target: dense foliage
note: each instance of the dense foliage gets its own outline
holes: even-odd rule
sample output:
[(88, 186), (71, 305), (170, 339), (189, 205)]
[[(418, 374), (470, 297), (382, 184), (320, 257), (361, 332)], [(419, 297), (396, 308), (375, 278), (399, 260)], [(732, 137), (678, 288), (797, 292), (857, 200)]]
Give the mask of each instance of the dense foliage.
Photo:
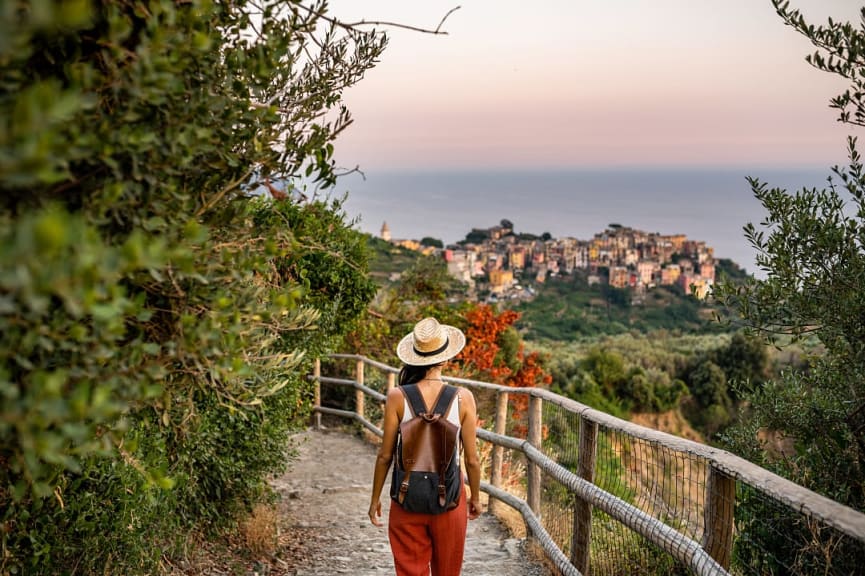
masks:
[[(308, 7), (290, 0), (263, 3), (79, 0), (68, 2), (3, 3), (0, 19), (0, 313), (0, 572), (53, 573), (152, 572), (164, 549), (171, 553), (192, 526), (219, 526), (261, 494), (266, 476), (284, 467), (287, 433), (303, 416), (308, 387), (303, 377), (305, 353), (326, 350), (363, 308), (374, 290), (366, 278), (363, 244), (344, 222), (338, 203), (302, 201), (298, 191), (273, 186), (303, 176), (327, 185), (335, 179), (331, 141), (350, 120), (340, 101), (341, 90), (359, 80), (384, 48), (383, 38), (328, 22), (322, 2)], [(249, 200), (256, 188), (280, 200)]]
[(531, 347), (547, 356), (553, 389), (566, 396), (624, 418), (634, 412), (663, 412), (680, 409), (694, 427), (708, 437), (725, 428), (737, 415), (740, 402), (736, 391), (741, 387), (760, 385), (765, 379), (789, 364), (789, 358), (772, 356), (759, 340), (740, 333), (732, 335), (676, 335), (658, 331), (648, 334), (625, 334), (575, 340), (571, 342), (534, 342)]
[[(767, 276), (762, 280), (752, 279), (740, 286), (723, 285), (716, 294), (741, 314), (749, 328), (772, 342), (782, 335), (797, 341), (810, 336), (822, 345), (810, 358), (807, 371), (788, 371), (780, 377), (743, 391), (751, 412), (726, 436), (729, 447), (793, 480), (852, 507), (865, 511), (865, 276), (865, 175), (854, 137), (849, 139), (849, 167), (835, 168), (826, 188), (789, 192), (750, 178), (751, 189), (767, 213), (759, 227), (748, 223), (745, 234), (758, 253), (758, 265)], [(785, 1), (773, 0), (774, 6), (785, 23), (809, 39), (818, 50), (806, 60), (816, 68), (842, 76), (850, 82), (850, 88), (830, 102), (838, 110), (840, 122), (865, 127), (865, 7), (859, 27), (831, 20), (824, 26), (812, 26)], [(841, 573), (861, 567), (861, 558), (846, 557), (835, 549), (830, 535), (802, 532), (781, 536), (750, 531), (737, 555), (752, 565), (787, 573), (791, 565), (802, 566), (802, 573), (811, 573), (811, 554), (816, 555), (815, 563), (831, 554)], [(746, 546), (749, 541), (757, 542), (773, 556), (768, 559)], [(781, 441), (757, 443), (755, 438), (773, 438)]]
[[(764, 426), (795, 440), (796, 451), (785, 459), (767, 463), (817, 489), (865, 510), (865, 439), (858, 416), (865, 405), (865, 218), (865, 174), (853, 139), (849, 140), (850, 166), (833, 170), (838, 183), (830, 181), (825, 189), (806, 189), (791, 193), (751, 178), (752, 190), (767, 212), (760, 228), (749, 223), (745, 235), (758, 252), (758, 266), (767, 274), (764, 280), (752, 279), (740, 286), (723, 285), (717, 292), (729, 306), (737, 308), (751, 329), (773, 341), (780, 335), (790, 335), (795, 340), (809, 336), (818, 339), (823, 348), (812, 356), (807, 376), (794, 372), (749, 392), (753, 414), (734, 442), (739, 447), (751, 431)], [(852, 77), (852, 90), (833, 100), (832, 106), (841, 109), (841, 120), (862, 125), (863, 98), (860, 84), (865, 68), (865, 23), (858, 31), (849, 24), (834, 22), (821, 28), (808, 25), (797, 11), (788, 8), (786, 3), (775, 2), (783, 19), (821, 49), (808, 60), (818, 68)]]
[(760, 339), (737, 332), (726, 345), (695, 354), (679, 372), (679, 376), (688, 386), (690, 397), (684, 407), (686, 416), (699, 429), (711, 437), (725, 428), (737, 417), (741, 403), (740, 393), (760, 388), (768, 378), (781, 370), (789, 368), (789, 362), (785, 362), (780, 366), (772, 366), (767, 348)]
[(572, 278), (551, 279), (539, 287), (537, 296), (532, 300), (519, 304), (517, 308), (523, 315), (520, 324), (529, 338), (567, 341), (578, 337), (605, 334), (618, 334), (630, 331), (649, 332), (656, 330), (674, 330), (690, 333), (717, 333), (726, 330), (719, 325), (710, 323), (714, 307), (686, 294), (678, 286), (658, 287), (647, 291), (638, 299), (630, 289), (620, 289), (604, 285), (588, 285), (583, 277), (577, 276)]

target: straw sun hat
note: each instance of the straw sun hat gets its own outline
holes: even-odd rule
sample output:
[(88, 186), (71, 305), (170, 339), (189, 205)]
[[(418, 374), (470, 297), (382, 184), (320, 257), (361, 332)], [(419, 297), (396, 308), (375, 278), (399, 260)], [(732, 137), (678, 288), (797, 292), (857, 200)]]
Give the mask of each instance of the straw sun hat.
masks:
[(441, 324), (434, 318), (428, 317), (418, 322), (411, 333), (404, 337), (397, 346), (397, 355), (402, 362), (409, 365), (424, 366), (438, 364), (454, 357), (462, 350), (465, 344), (465, 336), (462, 331), (455, 327)]

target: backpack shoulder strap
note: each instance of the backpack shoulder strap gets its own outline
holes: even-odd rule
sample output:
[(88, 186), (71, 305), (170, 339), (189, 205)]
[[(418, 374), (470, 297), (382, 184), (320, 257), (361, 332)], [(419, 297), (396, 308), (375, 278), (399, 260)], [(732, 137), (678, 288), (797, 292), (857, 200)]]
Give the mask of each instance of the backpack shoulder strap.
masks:
[(411, 412), (413, 417), (426, 412), (426, 407), (422, 396), (416, 385), (412, 384), (408, 384), (399, 387), (405, 397), (408, 401)]
[(458, 393), (457, 387), (448, 384), (444, 384), (444, 387), (434, 408), (434, 413), (446, 416), (449, 411), (452, 404)]

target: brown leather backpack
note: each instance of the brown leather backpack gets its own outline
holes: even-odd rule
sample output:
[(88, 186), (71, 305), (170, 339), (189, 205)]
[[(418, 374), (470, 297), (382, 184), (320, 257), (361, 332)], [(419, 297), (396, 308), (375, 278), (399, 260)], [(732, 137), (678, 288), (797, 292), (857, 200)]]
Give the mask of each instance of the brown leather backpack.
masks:
[(394, 466), (391, 484), (391, 495), (405, 510), (431, 514), (439, 514), (457, 506), (461, 487), (457, 451), (459, 426), (447, 420), (447, 414), (457, 394), (457, 387), (447, 385), (443, 386), (432, 412), (428, 412), (421, 393), (415, 384), (400, 386), (410, 408), (412, 417), (400, 424), (395, 452)]

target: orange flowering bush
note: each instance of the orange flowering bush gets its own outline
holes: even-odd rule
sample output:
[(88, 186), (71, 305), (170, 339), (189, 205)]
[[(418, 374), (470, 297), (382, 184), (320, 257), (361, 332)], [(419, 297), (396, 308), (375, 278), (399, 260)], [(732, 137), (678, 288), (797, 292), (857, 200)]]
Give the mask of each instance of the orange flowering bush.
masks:
[[(513, 326), (521, 314), (512, 310), (497, 311), (491, 306), (479, 303), (465, 312), (467, 344), (459, 357), (459, 372), (462, 376), (521, 388), (548, 385), (551, 381), (551, 377), (544, 369), (541, 356), (538, 352), (525, 353), (524, 344)], [(510, 401), (513, 433), (518, 436), (525, 437), (527, 430), (525, 421), (529, 398), (525, 395), (510, 395)]]

